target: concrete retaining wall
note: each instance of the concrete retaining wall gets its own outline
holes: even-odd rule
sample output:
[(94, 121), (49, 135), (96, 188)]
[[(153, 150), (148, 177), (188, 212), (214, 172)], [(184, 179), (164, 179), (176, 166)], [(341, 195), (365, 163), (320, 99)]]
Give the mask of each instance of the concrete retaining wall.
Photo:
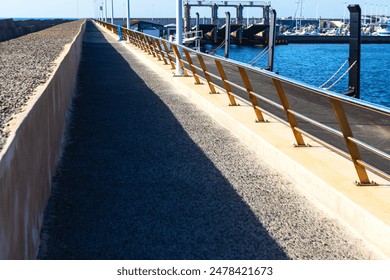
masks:
[(67, 46), (56, 63), (58, 64), (51, 78), (43, 85), (37, 88), (36, 94), (31, 98), (26, 110), (14, 117), (10, 125), (11, 133), (5, 146), (0, 155), (0, 259), (35, 259), (40, 243), (40, 233), (45, 207), (50, 194), (52, 177), (61, 152), (61, 141), (65, 126), (66, 114), (70, 104), (76, 83), (76, 76), (81, 55), (82, 43), (85, 27), (85, 22), (73, 43)]

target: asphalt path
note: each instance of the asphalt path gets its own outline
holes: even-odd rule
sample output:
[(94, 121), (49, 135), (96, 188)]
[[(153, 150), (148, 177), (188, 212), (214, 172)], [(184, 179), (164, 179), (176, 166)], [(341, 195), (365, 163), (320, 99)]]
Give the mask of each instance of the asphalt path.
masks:
[(78, 89), (74, 101), (62, 159), (53, 182), (53, 190), (45, 214), (38, 259), (368, 259), (374, 257), (364, 244), (341, 225), (316, 208), (309, 200), (295, 190), (292, 183), (257, 157), (233, 135), (180, 95), (119, 43), (103, 35), (92, 23), (88, 21), (78, 79)]

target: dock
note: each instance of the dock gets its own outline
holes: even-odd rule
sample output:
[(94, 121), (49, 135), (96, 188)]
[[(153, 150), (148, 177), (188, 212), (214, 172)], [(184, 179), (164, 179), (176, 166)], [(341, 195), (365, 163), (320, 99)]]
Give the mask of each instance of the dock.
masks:
[[(388, 180), (368, 170), (369, 179), (375, 181), (375, 186), (358, 187), (353, 182), (360, 179), (352, 162), (304, 135), (305, 148), (293, 146), (297, 139), (292, 131), (308, 130), (308, 121), (297, 129), (290, 128), (291, 115), (284, 116), (283, 105), (278, 114), (258, 98), (256, 107), (251, 94), (257, 93), (275, 103), (279, 102), (274, 84), (283, 86), (294, 109), (337, 129), (337, 124), (329, 115), (332, 111), (328, 99), (342, 101), (356, 136), (369, 143), (377, 141), (378, 148), (388, 153), (386, 144), (389, 116), (383, 118), (380, 124), (377, 116), (387, 113), (373, 109), (370, 118), (353, 110), (366, 110), (363, 103), (356, 109), (352, 101), (332, 95), (311, 95), (318, 90), (272, 74), (247, 70), (247, 66), (224, 62), (225, 75), (218, 81), (216, 73), (221, 72), (213, 57), (204, 55), (203, 63), (196, 62), (197, 54), (183, 55), (194, 64), (184, 64), (186, 72), (180, 77), (174, 77), (175, 64), (171, 58), (179, 53), (172, 44), (172, 51), (165, 52), (159, 38), (133, 33), (129, 44), (119, 39), (110, 25), (100, 22), (86, 21), (68, 54), (76, 57), (67, 70), (54, 72), (53, 77), (69, 77), (70, 73), (78, 73), (76, 78), (58, 85), (76, 85), (63, 149), (58, 146), (61, 139), (52, 137), (49, 129), (35, 133), (33, 127), (24, 134), (17, 124), (25, 127), (54, 121), (49, 127), (56, 126), (56, 118), (48, 118), (39, 108), (42, 98), (31, 100), (34, 110), (23, 118), (14, 120), (16, 132), (11, 134), (0, 156), (0, 183), (0, 197), (8, 198), (0, 204), (0, 217), (21, 217), (18, 225), (10, 223), (0, 233), (2, 259), (38, 258), (43, 259), (360, 259), (390, 259), (390, 243), (387, 237), (390, 231)], [(13, 188), (28, 189), (33, 187), (46, 189), (19, 200), (17, 192), (8, 191)], [(66, 102), (56, 99), (43, 106), (58, 111), (66, 107)], [(389, 161), (373, 158), (369, 162), (386, 173)], [(32, 205), (31, 201), (38, 201), (35, 217), (27, 221), (22, 219)], [(61, 160), (48, 170), (47, 160), (61, 153)], [(23, 242), (9, 234), (20, 230), (28, 233)], [(20, 158), (36, 159), (35, 163), (20, 168)], [(382, 127), (382, 134), (367, 133), (373, 125)], [(34, 169), (41, 166), (44, 171), (37, 177)], [(195, 68), (208, 68), (205, 75)], [(58, 149), (46, 154), (47, 146)], [(322, 142), (329, 142), (329, 136), (323, 136)], [(241, 79), (246, 70), (249, 79)], [(24, 149), (17, 149), (19, 143), (24, 143)], [(259, 84), (247, 82), (257, 79)]]

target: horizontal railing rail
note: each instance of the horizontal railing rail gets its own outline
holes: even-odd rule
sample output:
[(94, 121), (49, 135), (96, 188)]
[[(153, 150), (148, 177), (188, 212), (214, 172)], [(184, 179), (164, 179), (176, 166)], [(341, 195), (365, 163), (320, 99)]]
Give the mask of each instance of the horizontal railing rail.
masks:
[[(253, 67), (251, 65), (204, 53), (195, 50), (169, 41), (122, 27), (121, 33), (134, 45), (166, 64), (170, 64), (172, 69), (176, 69), (176, 58), (182, 68), (185, 76), (192, 76), (195, 80), (195, 84), (207, 83), (212, 94), (217, 93), (217, 89), (227, 94), (231, 106), (237, 105), (237, 99), (253, 107), (258, 122), (266, 122), (264, 114), (290, 126), (298, 147), (309, 147), (302, 136), (304, 136), (351, 160), (355, 167), (358, 178), (357, 185), (371, 185), (376, 184), (368, 178), (367, 169), (385, 179), (390, 181), (390, 109), (385, 107), (372, 104), (333, 92), (305, 84), (269, 71)], [(118, 34), (118, 26), (100, 21), (95, 21), (100, 24)]]

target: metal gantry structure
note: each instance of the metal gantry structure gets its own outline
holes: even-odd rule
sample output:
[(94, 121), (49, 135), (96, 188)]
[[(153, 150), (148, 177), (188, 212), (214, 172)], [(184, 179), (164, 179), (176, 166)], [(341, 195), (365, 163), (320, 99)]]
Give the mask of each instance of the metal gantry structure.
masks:
[[(187, 0), (184, 5), (184, 31), (189, 33), (191, 26), (190, 27), (191, 17), (191, 7), (209, 7), (211, 10), (211, 24), (215, 25), (217, 30), (219, 24), (218, 11), (219, 7), (232, 8), (236, 8), (236, 24), (244, 26), (244, 19), (243, 15), (244, 8), (260, 8), (262, 11), (264, 20), (264, 24), (269, 24), (269, 11), (271, 6), (270, 2), (262, 1), (195, 1)], [(242, 39), (242, 29), (238, 29), (237, 31), (240, 42)], [(216, 32), (214, 32), (214, 36), (218, 36)], [(216, 38), (213, 39), (216, 41)]]
[[(217, 37), (218, 23), (218, 7), (225, 7), (236, 8), (236, 24), (243, 26), (243, 10), (248, 7), (253, 8), (261, 8), (263, 11), (264, 24), (268, 25), (269, 29), (265, 31), (265, 36), (267, 45), (267, 50), (264, 54), (268, 54), (268, 63), (266, 70), (273, 71), (275, 42), (276, 36), (276, 11), (270, 7), (270, 2), (262, 1), (206, 1), (176, 0), (176, 35), (175, 40), (178, 45), (183, 45), (183, 34), (189, 33), (191, 29), (191, 7), (207, 7), (211, 8), (212, 22), (215, 25), (213, 34)], [(356, 31), (353, 35), (351, 32), (349, 62), (349, 68), (340, 79), (349, 73), (349, 86), (348, 90), (345, 94), (359, 98), (360, 94), (360, 44), (361, 40), (359, 31), (361, 26), (361, 11), (359, 5), (349, 5), (351, 16), (351, 29)], [(225, 47), (225, 58), (229, 58), (230, 44), (231, 20), (230, 12), (226, 12), (225, 38), (221, 46)], [(107, 1), (99, 0), (99, 5), (101, 12), (101, 18), (103, 21), (103, 6), (105, 9), (105, 20), (107, 23)], [(130, 28), (130, 0), (127, 0), (127, 19), (126, 26)], [(114, 0), (111, 0), (111, 24), (114, 24)], [(175, 74), (179, 76), (183, 74), (179, 63), (177, 63)], [(235, 31), (240, 43), (240, 38), (242, 38), (242, 26)], [(196, 31), (199, 31), (199, 13), (196, 13)], [(183, 28), (183, 6), (184, 8), (184, 31)]]

